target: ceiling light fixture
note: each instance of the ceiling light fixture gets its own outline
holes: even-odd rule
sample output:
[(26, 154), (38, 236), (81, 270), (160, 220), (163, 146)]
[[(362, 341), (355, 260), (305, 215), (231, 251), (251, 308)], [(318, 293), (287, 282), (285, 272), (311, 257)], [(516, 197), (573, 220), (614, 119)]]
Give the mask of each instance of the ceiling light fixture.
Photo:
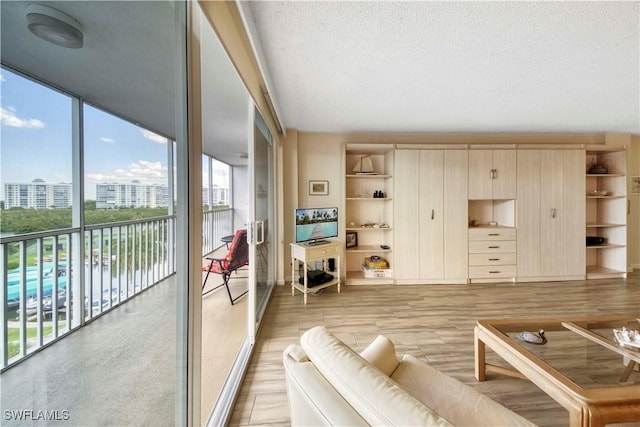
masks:
[(56, 9), (43, 5), (33, 4), (28, 7), (26, 15), (29, 30), (34, 34), (40, 38), (61, 47), (77, 49), (83, 47), (83, 40), (82, 25), (76, 20), (70, 16)]

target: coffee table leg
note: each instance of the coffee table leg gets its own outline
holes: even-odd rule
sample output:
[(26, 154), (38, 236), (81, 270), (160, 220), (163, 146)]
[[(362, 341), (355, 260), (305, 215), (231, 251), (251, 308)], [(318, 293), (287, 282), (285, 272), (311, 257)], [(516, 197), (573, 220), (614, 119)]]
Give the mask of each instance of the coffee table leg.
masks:
[(632, 360), (628, 360), (628, 362), (619, 381), (622, 382), (626, 382), (628, 379), (630, 375), (636, 364), (636, 362)]
[(478, 381), (485, 381), (485, 344), (479, 338), (479, 328), (475, 326), (474, 331), (474, 342), (475, 364), (475, 376)]

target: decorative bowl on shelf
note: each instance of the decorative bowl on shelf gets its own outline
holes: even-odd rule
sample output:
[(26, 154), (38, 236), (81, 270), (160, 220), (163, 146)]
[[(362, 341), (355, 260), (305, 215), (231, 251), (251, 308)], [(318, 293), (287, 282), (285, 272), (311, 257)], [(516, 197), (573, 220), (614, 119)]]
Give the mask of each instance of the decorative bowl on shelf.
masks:
[(609, 192), (606, 190), (594, 190), (590, 191), (587, 191), (587, 196), (606, 196)]
[(608, 173), (608, 169), (606, 165), (602, 164), (594, 164), (592, 165), (591, 165), (588, 171), (589, 174), (606, 174)]

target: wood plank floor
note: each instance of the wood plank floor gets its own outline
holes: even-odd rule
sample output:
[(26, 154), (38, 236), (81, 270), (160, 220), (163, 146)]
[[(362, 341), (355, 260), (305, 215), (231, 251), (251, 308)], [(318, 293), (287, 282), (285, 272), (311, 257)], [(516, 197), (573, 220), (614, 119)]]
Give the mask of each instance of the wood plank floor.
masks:
[[(308, 306), (303, 306), (301, 293), (291, 297), (290, 286), (278, 286), (268, 309), (252, 360), (233, 413), (230, 425), (289, 425), (290, 421), (281, 352), (291, 343), (298, 342), (300, 335), (313, 326), (323, 325), (359, 352), (379, 334), (387, 335), (395, 344), (399, 354), (409, 353), (467, 384), (541, 426), (568, 426), (568, 412), (528, 381), (488, 373), (488, 381), (478, 383), (474, 377), (473, 329), (478, 318), (509, 318), (575, 316), (617, 314), (640, 314), (640, 275), (637, 271), (627, 279), (561, 282), (501, 284), (394, 286), (351, 286), (339, 294), (331, 287), (318, 296), (309, 296)], [(632, 372), (630, 381), (640, 385), (640, 373)]]

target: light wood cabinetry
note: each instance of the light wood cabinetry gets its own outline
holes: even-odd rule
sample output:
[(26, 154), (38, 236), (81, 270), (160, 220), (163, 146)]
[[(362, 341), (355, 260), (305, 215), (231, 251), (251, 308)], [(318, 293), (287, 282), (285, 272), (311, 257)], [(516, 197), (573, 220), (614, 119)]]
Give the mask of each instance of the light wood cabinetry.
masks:
[[(345, 252), (346, 285), (371, 284), (392, 284), (394, 280), (392, 273), (395, 267), (393, 242), (394, 180), (393, 172), (394, 162), (394, 144), (346, 144), (345, 149), (345, 209), (346, 233), (357, 233), (357, 247), (347, 247)], [(378, 255), (387, 261), (390, 269), (383, 277), (366, 277), (362, 268), (365, 256)], [(373, 169), (373, 174), (365, 168), (364, 171), (357, 165), (370, 164)]]
[(509, 199), (515, 199), (516, 195), (516, 188), (515, 184), (516, 174), (516, 150), (510, 149), (482, 150), (480, 149), (471, 149), (469, 152), (469, 187), (468, 192), (470, 200)]
[(507, 279), (514, 281), (517, 275), (516, 260), (516, 229), (512, 227), (504, 227), (496, 226), (494, 227), (478, 227), (469, 229), (469, 279), (473, 282), (488, 282)]
[(627, 220), (626, 175), (626, 153), (625, 148), (588, 147), (586, 154), (586, 177), (585, 181), (586, 189), (586, 271), (588, 279), (619, 277), (626, 277), (626, 224)]
[(468, 155), (466, 150), (451, 150), (428, 149), (421, 150), (397, 149), (395, 156), (395, 232), (395, 278), (397, 284), (426, 283), (455, 283), (466, 282), (468, 273), (467, 248), (467, 185)]
[(581, 225), (585, 219), (583, 198), (584, 190), (584, 152), (580, 150), (570, 150), (519, 150), (517, 154), (517, 265), (519, 281), (551, 280), (555, 278), (572, 279), (582, 279), (585, 274), (584, 229)]

